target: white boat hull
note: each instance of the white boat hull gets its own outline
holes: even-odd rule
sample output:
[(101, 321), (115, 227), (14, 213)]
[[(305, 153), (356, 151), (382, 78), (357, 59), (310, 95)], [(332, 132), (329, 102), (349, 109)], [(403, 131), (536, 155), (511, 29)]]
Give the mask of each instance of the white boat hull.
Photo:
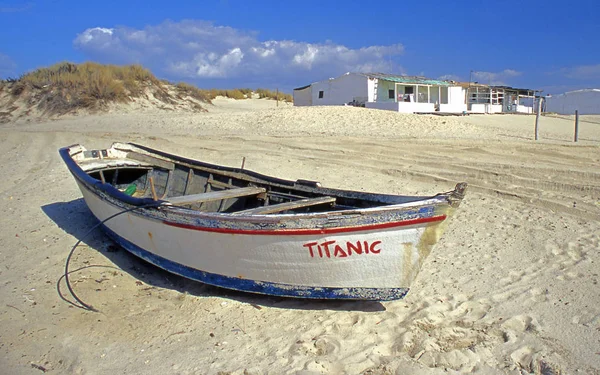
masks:
[[(311, 181), (286, 181), (248, 171), (206, 164), (130, 144), (115, 144), (110, 149), (88, 151), (78, 145), (61, 149), (60, 153), (79, 186), (87, 205), (111, 237), (130, 252), (170, 272), (209, 284), (236, 290), (290, 297), (334, 299), (384, 300), (402, 298), (443, 231), (445, 224), (464, 196), (466, 184), (458, 184), (454, 191), (427, 197), (398, 196), (323, 188)], [(305, 210), (309, 205), (322, 205), (319, 209)], [(208, 183), (221, 188), (214, 191), (207, 188)], [(263, 194), (245, 201), (245, 196)], [(218, 202), (204, 207), (204, 202)]]
[[(438, 236), (440, 222), (401, 225), (387, 229), (376, 229), (328, 234), (258, 234), (224, 233), (208, 231), (198, 228), (185, 228), (150, 219), (134, 212), (116, 216), (104, 224), (107, 231), (114, 239), (131, 252), (160, 267), (183, 276), (209, 283), (211, 278), (217, 278), (221, 283), (226, 280), (229, 288), (243, 290), (248, 281), (256, 283), (268, 289), (283, 289), (278, 293), (268, 293), (298, 297), (325, 298), (339, 288), (339, 298), (354, 298), (346, 292), (350, 288), (361, 299), (395, 299), (404, 295), (431, 249), (432, 237), (424, 240), (425, 236)], [(86, 203), (97, 219), (101, 221), (123, 210), (100, 197), (79, 184)], [(199, 273), (209, 274), (202, 278)]]

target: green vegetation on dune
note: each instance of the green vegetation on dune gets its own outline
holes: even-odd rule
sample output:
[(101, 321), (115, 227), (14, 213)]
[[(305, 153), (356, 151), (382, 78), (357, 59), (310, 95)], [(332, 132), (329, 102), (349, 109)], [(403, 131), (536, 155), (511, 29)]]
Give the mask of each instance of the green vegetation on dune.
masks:
[(23, 96), (27, 98), (28, 102), (52, 113), (60, 114), (67, 113), (80, 108), (94, 109), (99, 108), (108, 103), (128, 102), (133, 98), (143, 96), (145, 88), (151, 88), (154, 96), (165, 103), (174, 102), (162, 83), (148, 70), (139, 65), (120, 66), (112, 65), (104, 65), (91, 62), (80, 64), (75, 64), (68, 62), (62, 62), (46, 68), (40, 68), (32, 72), (25, 74), (18, 79), (13, 81), (10, 89), (13, 96)]
[(293, 100), (292, 95), (279, 92), (275, 92), (265, 89), (258, 88), (256, 91), (260, 98), (276, 99), (291, 103)]
[(142, 84), (159, 86), (160, 82), (150, 71), (139, 65), (121, 66), (99, 64), (91, 62), (80, 64), (75, 64), (67, 62), (62, 62), (47, 68), (41, 68), (24, 75), (17, 80), (18, 85), (13, 88), (13, 92), (25, 89), (28, 86), (38, 89), (51, 88), (57, 90), (69, 90), (68, 94), (75, 100), (80, 101), (83, 106), (99, 99), (118, 101), (124, 101), (130, 96), (138, 96), (142, 91)]
[(209, 91), (211, 99), (221, 96), (230, 98), (235, 99), (246, 99), (251, 98), (252, 93), (256, 93), (260, 99), (264, 98), (269, 99), (278, 100), (291, 103), (293, 100), (292, 95), (279, 92), (279, 93), (265, 89), (259, 88), (253, 91), (252, 89), (246, 88), (239, 89), (233, 89), (229, 90), (217, 89), (210, 89)]
[[(118, 66), (88, 62), (80, 64), (62, 62), (52, 66), (38, 69), (15, 79), (0, 81), (0, 91), (8, 90), (14, 97), (22, 97), (30, 104), (50, 113), (63, 114), (82, 108), (91, 109), (99, 109), (109, 103), (125, 103), (137, 98), (152, 96), (165, 104), (174, 104), (188, 96), (200, 102), (209, 103), (219, 95), (234, 99), (248, 99), (255, 92), (259, 98), (265, 98), (291, 102), (293, 96), (264, 89), (252, 90), (248, 88), (232, 89), (228, 90), (216, 89), (205, 90), (183, 82), (175, 84), (157, 78), (147, 69), (139, 65)], [(200, 107), (196, 102), (193, 106)]]

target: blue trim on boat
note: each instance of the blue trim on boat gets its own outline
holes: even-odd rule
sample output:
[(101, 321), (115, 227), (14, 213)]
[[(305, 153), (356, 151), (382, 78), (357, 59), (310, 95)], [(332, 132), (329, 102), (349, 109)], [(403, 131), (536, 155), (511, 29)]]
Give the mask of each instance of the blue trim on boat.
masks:
[(155, 203), (152, 198), (138, 198), (130, 196), (120, 191), (110, 184), (101, 182), (101, 181), (95, 179), (85, 172), (70, 155), (70, 149), (76, 145), (70, 146), (59, 149), (59, 153), (67, 167), (76, 180), (80, 181), (90, 190), (94, 192), (94, 194), (98, 195), (98, 191), (102, 192), (118, 200), (131, 205), (140, 206)]
[(298, 286), (278, 283), (256, 281), (225, 276), (198, 270), (169, 260), (147, 251), (118, 235), (103, 224), (102, 226), (106, 233), (120, 245), (127, 250), (138, 257), (167, 271), (194, 280), (220, 287), (246, 292), (286, 297), (318, 299), (362, 300), (383, 301), (401, 299), (407, 294), (409, 288), (355, 288)]

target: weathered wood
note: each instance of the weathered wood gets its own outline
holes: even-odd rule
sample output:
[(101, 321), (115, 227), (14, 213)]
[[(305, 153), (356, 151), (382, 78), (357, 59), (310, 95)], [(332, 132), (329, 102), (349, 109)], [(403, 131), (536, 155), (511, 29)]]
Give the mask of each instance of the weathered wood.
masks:
[[(226, 188), (238, 188), (238, 186), (233, 185), (229, 183), (227, 183), (212, 179), (212, 177), (209, 177), (207, 183), (211, 185)], [(231, 177), (230, 180), (231, 182)]]
[(326, 196), (324, 197), (311, 198), (288, 202), (272, 205), (259, 207), (242, 211), (236, 212), (236, 214), (268, 214), (301, 208), (311, 206), (334, 203), (337, 199), (333, 197)]
[(541, 113), (542, 105), (542, 98), (540, 94), (538, 105), (535, 122), (535, 140), (537, 141), (539, 138), (539, 118)]
[(158, 199), (157, 194), (155, 188), (154, 181), (153, 177), (149, 177), (149, 181), (151, 189), (151, 192), (153, 200), (157, 201)]
[(152, 156), (148, 155), (141, 154), (136, 152), (130, 152), (126, 155), (128, 159), (134, 160), (145, 163), (162, 168), (169, 170), (173, 170), (175, 167), (175, 163)]
[(168, 171), (167, 181), (166, 182), (164, 192), (161, 198), (162, 199), (164, 199), (167, 195), (170, 189), (171, 189), (171, 185), (173, 180), (173, 170)]
[(181, 205), (214, 201), (245, 196), (257, 195), (266, 191), (266, 189), (258, 187), (244, 187), (246, 188), (241, 188), (209, 192), (184, 196), (167, 198), (166, 201), (174, 205)]
[(578, 142), (579, 123), (579, 114), (577, 109), (575, 112), (575, 125), (574, 138), (574, 142)]
[(187, 175), (186, 185), (184, 191), (184, 195), (186, 195), (189, 191), (190, 185), (192, 184), (194, 176), (194, 171), (191, 167), (188, 171), (188, 177)]

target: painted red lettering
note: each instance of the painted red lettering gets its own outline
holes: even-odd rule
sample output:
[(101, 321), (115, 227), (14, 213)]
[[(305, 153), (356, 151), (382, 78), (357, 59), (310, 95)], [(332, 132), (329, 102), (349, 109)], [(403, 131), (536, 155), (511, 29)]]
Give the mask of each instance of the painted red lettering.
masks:
[(374, 241), (370, 246), (370, 252), (375, 254), (379, 254), (381, 250), (382, 249), (376, 249), (375, 247), (380, 244), (381, 244), (381, 241)]
[(347, 257), (347, 255), (341, 247), (340, 245), (335, 245), (334, 256), (335, 257)]
[(322, 242), (320, 246), (324, 246), (323, 247), (325, 251), (326, 256), (329, 258), (331, 257), (330, 254), (329, 245), (333, 244), (337, 241), (334, 240), (330, 241)]
[(362, 254), (363, 250), (362, 249), (362, 245), (360, 241), (357, 241), (355, 247), (354, 243), (350, 242), (347, 242), (347, 247), (348, 255), (351, 256), (353, 251), (357, 254)]
[(317, 245), (319, 243), (315, 242), (311, 242), (303, 245), (303, 247), (307, 247), (309, 250), (310, 256), (313, 257), (314, 257), (313, 246)]
[[(312, 259), (316, 256), (320, 258), (341, 258), (351, 256), (353, 252), (358, 255), (363, 254), (380, 254), (382, 241), (378, 240), (369, 243), (369, 241), (358, 241), (354, 242), (346, 241), (345, 249), (342, 245), (337, 244), (337, 240), (331, 240), (318, 243), (320, 242), (309, 242), (302, 245), (303, 247), (307, 248)], [(314, 255), (317, 250), (318, 255)]]

